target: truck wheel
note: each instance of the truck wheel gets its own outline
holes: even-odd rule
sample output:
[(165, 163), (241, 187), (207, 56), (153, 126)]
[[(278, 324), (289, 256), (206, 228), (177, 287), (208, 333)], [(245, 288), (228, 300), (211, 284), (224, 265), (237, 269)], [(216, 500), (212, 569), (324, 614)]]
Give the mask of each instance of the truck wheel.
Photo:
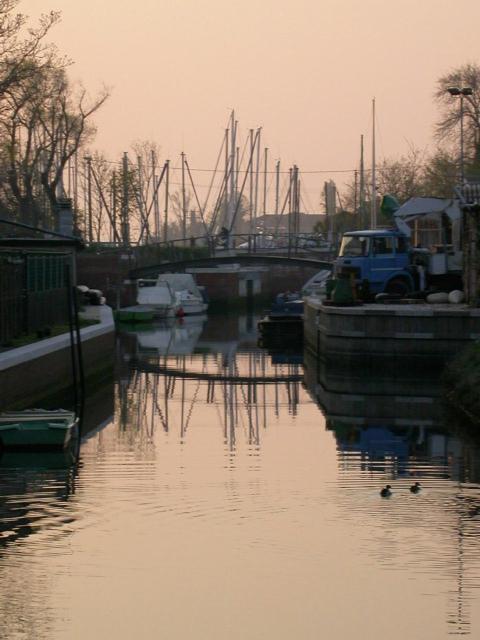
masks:
[(403, 297), (410, 292), (410, 287), (408, 283), (404, 280), (400, 278), (394, 278), (388, 282), (385, 291), (386, 293), (391, 294), (399, 295)]

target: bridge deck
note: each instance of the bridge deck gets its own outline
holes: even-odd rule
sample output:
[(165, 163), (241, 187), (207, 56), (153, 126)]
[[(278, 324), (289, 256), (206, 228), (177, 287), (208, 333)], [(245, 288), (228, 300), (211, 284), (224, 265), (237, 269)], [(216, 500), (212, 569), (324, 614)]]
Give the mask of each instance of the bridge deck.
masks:
[(136, 268), (130, 271), (130, 277), (134, 279), (151, 277), (163, 273), (179, 271), (184, 271), (190, 268), (203, 268), (214, 267), (229, 264), (238, 264), (241, 266), (255, 266), (288, 265), (315, 268), (319, 270), (332, 268), (332, 260), (320, 260), (316, 258), (295, 256), (291, 257), (283, 255), (245, 254), (238, 255), (218, 256), (168, 262)]

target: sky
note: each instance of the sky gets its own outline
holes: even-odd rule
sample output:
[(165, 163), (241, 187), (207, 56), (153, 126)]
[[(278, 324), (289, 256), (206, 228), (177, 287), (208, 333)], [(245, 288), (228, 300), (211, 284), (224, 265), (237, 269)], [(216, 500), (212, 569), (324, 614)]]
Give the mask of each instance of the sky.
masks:
[(242, 141), (250, 128), (262, 127), (262, 146), (268, 146), (270, 161), (281, 159), (283, 170), (296, 163), (302, 172), (317, 171), (306, 179), (308, 195), (314, 208), (324, 179), (344, 180), (351, 174), (337, 173), (359, 167), (360, 135), (365, 135), (366, 164), (371, 163), (372, 99), (376, 102), (376, 157), (399, 157), (413, 146), (434, 151), (433, 126), (438, 113), (432, 98), (437, 78), (466, 62), (480, 62), (478, 39), (480, 1), (468, 0), (295, 0), (81, 0), (20, 0), (19, 9), (33, 19), (50, 10), (61, 10), (63, 20), (51, 33), (51, 40), (74, 61), (70, 74), (94, 94), (107, 84), (112, 95), (96, 118), (98, 132), (93, 146), (115, 159), (135, 141), (148, 140), (158, 143), (162, 156), (176, 162), (184, 149), (193, 168), (213, 168), (231, 109), (235, 109)]

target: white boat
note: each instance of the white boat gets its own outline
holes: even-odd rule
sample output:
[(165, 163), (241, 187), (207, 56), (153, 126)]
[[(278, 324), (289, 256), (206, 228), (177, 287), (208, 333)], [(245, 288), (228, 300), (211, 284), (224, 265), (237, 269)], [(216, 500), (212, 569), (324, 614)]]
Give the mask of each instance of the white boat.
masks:
[(188, 322), (183, 321), (174, 321), (174, 324), (169, 323), (159, 324), (148, 330), (135, 332), (139, 354), (178, 355), (184, 355), (193, 353), (196, 344), (203, 330), (203, 327), (206, 320), (206, 316), (192, 316)]
[(204, 313), (208, 309), (208, 305), (205, 301), (201, 292), (194, 279), (192, 274), (159, 274), (157, 284), (162, 283), (167, 284), (175, 295), (177, 304), (182, 314), (187, 315), (200, 314)]
[(137, 283), (137, 303), (144, 308), (152, 309), (157, 317), (174, 317), (179, 310), (179, 303), (176, 295), (168, 283), (160, 278), (155, 279), (139, 279)]

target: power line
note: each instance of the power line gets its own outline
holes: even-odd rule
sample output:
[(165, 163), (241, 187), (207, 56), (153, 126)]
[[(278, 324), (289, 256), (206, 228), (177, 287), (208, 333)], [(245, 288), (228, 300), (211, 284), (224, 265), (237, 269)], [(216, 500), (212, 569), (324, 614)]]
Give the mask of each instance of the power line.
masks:
[[(336, 174), (353, 173), (358, 169), (351, 168), (353, 169), (327, 169), (301, 170), (301, 174)], [(214, 173), (216, 169), (204, 168), (198, 168), (190, 167), (191, 172), (203, 172)], [(100, 163), (103, 163), (120, 166), (122, 165), (122, 161), (117, 161), (101, 159)], [(181, 166), (172, 166), (170, 170), (181, 170)], [(269, 175), (275, 175), (276, 171), (274, 170), (265, 172)], [(280, 171), (280, 174), (289, 175), (289, 170), (285, 171)], [(239, 170), (240, 174), (246, 170)], [(263, 170), (261, 174), (265, 173)]]

